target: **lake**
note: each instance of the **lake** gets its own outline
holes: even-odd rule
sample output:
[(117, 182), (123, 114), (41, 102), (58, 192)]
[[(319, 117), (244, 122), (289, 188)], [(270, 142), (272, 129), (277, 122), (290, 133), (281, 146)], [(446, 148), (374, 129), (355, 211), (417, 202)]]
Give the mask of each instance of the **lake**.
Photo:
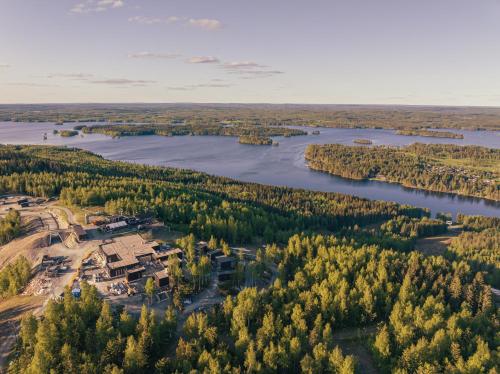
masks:
[[(195, 170), (248, 182), (252, 182), (329, 192), (335, 192), (429, 208), (434, 214), (438, 212), (477, 214), (492, 216), (500, 216), (500, 203), (487, 200), (406, 188), (399, 185), (376, 181), (354, 181), (310, 170), (304, 161), (304, 150), (308, 144), (319, 144), (336, 143), (352, 145), (353, 140), (360, 138), (372, 140), (374, 145), (407, 145), (415, 142), (434, 143), (449, 143), (465, 145), (473, 144), (494, 148), (500, 148), (500, 132), (452, 130), (464, 135), (464, 139), (456, 139), (404, 136), (396, 135), (393, 130), (363, 129), (338, 129), (297, 127), (309, 132), (319, 129), (320, 135), (299, 136), (289, 138), (279, 137), (273, 138), (279, 142), (279, 146), (260, 146), (239, 144), (236, 137), (201, 136), (188, 136), (174, 137), (146, 136), (113, 138), (97, 134), (65, 138), (52, 134), (53, 129), (72, 129), (76, 124), (66, 124), (58, 127), (51, 123), (22, 123), (0, 122), (0, 143), (9, 144), (43, 144), (72, 146), (88, 150), (111, 160), (119, 160), (152, 165), (168, 166)], [(47, 133), (47, 140), (43, 140), (43, 133)]]

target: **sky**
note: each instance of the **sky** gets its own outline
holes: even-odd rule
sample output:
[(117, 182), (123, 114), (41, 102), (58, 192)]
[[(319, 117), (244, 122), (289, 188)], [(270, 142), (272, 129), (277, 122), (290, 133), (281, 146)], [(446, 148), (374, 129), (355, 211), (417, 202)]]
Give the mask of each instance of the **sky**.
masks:
[(500, 106), (500, 0), (187, 0), (0, 0), (0, 103), (133, 102), (205, 102), (339, 104), (392, 104)]

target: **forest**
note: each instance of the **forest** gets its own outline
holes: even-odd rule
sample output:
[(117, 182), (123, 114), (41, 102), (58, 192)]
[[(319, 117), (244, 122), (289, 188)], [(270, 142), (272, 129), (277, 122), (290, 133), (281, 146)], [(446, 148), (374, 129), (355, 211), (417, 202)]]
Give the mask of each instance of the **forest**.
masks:
[(15, 210), (10, 210), (4, 217), (0, 217), (0, 245), (7, 243), (13, 239), (19, 234), (20, 230), (21, 222), (21, 218), (19, 212)]
[(399, 205), (395, 203), (369, 200), (341, 194), (317, 192), (239, 182), (192, 171), (139, 165), (109, 161), (88, 152), (64, 147), (24, 146), (0, 146), (0, 194), (17, 193), (46, 197), (58, 196), (64, 204), (82, 207), (101, 206), (109, 213), (153, 215), (180, 230), (208, 240), (212, 235), (231, 243), (247, 243), (256, 239), (268, 242), (286, 242), (290, 235), (297, 232), (316, 230), (336, 230), (343, 227), (373, 223), (401, 215), (419, 217), (430, 214), (423, 209)]
[(31, 276), (31, 265), (25, 257), (21, 256), (16, 258), (16, 260), (9, 264), (8, 264), (0, 270), (0, 299), (10, 296), (16, 295), (28, 282)]
[(115, 137), (126, 136), (152, 135), (169, 136), (173, 136), (194, 135), (199, 136), (204, 135), (221, 136), (244, 137), (244, 139), (259, 139), (263, 138), (267, 139), (271, 136), (290, 136), (307, 135), (307, 133), (301, 130), (283, 127), (269, 126), (247, 126), (235, 124), (211, 123), (201, 124), (183, 123), (179, 124), (176, 123), (172, 124), (145, 124), (129, 125), (125, 124), (99, 125), (86, 126), (82, 128), (83, 133), (99, 133)]
[(185, 122), (190, 124), (201, 125), (220, 123), (229, 123), (250, 126), (283, 126), (296, 125), (318, 127), (351, 128), (419, 129), (436, 128), (479, 130), (500, 130), (500, 109), (496, 108), (391, 106), (361, 105), (289, 105), (251, 104), (75, 104), (41, 105), (0, 105), (0, 121), (33, 122), (85, 122), (155, 124), (161, 123), (176, 124)]
[[(336, 332), (363, 326), (375, 331), (374, 335), (360, 336), (358, 343), (373, 353), (376, 363), (383, 372), (410, 373), (433, 373), (446, 372), (469, 373), (494, 372), (499, 363), (495, 333), (499, 327), (491, 290), (480, 272), (473, 271), (466, 261), (450, 261), (440, 256), (426, 257), (416, 252), (404, 253), (331, 236), (313, 235), (293, 235), (285, 246), (267, 245), (264, 256), (265, 261), (276, 263), (278, 275), (274, 283), (266, 289), (245, 288), (236, 297), (228, 296), (222, 305), (203, 313), (192, 313), (183, 326), (183, 336), (176, 344), (172, 337), (176, 324), (176, 311), (170, 307), (164, 316), (153, 316), (144, 306), (137, 320), (125, 312), (111, 311), (109, 305), (98, 298), (94, 288), (83, 283), (81, 300), (75, 300), (67, 289), (62, 301), (49, 303), (44, 319), (38, 320), (28, 314), (23, 318), (18, 346), (19, 354), (11, 365), (10, 373), (48, 373), (50, 368), (56, 373), (189, 373), (194, 372), (223, 373), (355, 373), (357, 363), (353, 356), (343, 353), (335, 337)], [(171, 343), (176, 345), (175, 354), (164, 355)]]
[(403, 184), (404, 186), (442, 192), (447, 192), (470, 196), (481, 197), (500, 201), (500, 150), (474, 146), (459, 146), (448, 144), (428, 144), (416, 143), (402, 148), (382, 146), (370, 147), (348, 146), (336, 144), (320, 145), (310, 145), (306, 148), (305, 157), (311, 169), (321, 171), (351, 179), (376, 179)]
[[(356, 343), (369, 352), (380, 372), (409, 373), (494, 373), (500, 362), (497, 351), (498, 312), (490, 289), (498, 280), (498, 218), (458, 215), (457, 220), (464, 225), (464, 232), (454, 239), (444, 256), (425, 256), (411, 249), (416, 238), (443, 234), (448, 229), (441, 219), (430, 219), (426, 210), (349, 196), (244, 183), (187, 170), (153, 167), (106, 160), (89, 152), (65, 147), (28, 146), (0, 146), (0, 193), (20, 193), (45, 197), (58, 196), (63, 204), (82, 207), (99, 206), (109, 213), (152, 215), (187, 234), (176, 243), (185, 250), (194, 289), (203, 287), (209, 270), (202, 258), (194, 262), (194, 239), (206, 239), (211, 247), (222, 247), (225, 254), (230, 252), (229, 244), (256, 242), (268, 244), (258, 252), (256, 265), (276, 269), (273, 282), (266, 288), (247, 287), (209, 310), (190, 314), (182, 328), (182, 336), (177, 340), (178, 313), (183, 303), (177, 301), (162, 315), (156, 315), (145, 306), (137, 317), (100, 299), (95, 288), (83, 282), (81, 299), (75, 299), (67, 288), (62, 299), (49, 301), (43, 319), (27, 314), (22, 319), (19, 338), (9, 373), (206, 373), (353, 373), (361, 367), (355, 356), (343, 351), (337, 333), (352, 333)], [(6, 295), (18, 291), (29, 279), (29, 267), (22, 258), (0, 272), (0, 284)], [(490, 159), (482, 150), (468, 150), (478, 158)], [(360, 327), (366, 328), (362, 336), (356, 332)], [(425, 152), (416, 146), (414, 152)]]
[(239, 137), (238, 142), (241, 144), (263, 145), (272, 145), (273, 142), (271, 138), (267, 137), (257, 136), (245, 135), (243, 135)]
[(461, 134), (447, 131), (436, 131), (428, 130), (414, 129), (412, 130), (408, 129), (406, 130), (399, 130), (395, 133), (398, 135), (411, 136), (433, 137), (442, 138), (463, 139), (465, 137)]

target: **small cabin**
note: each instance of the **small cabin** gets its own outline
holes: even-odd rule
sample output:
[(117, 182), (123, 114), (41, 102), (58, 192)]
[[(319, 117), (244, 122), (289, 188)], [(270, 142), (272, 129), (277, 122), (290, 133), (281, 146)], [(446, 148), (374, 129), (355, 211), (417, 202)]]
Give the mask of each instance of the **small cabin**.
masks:
[(158, 272), (155, 272), (153, 276), (154, 281), (157, 288), (164, 288), (169, 286), (169, 277), (167, 269)]

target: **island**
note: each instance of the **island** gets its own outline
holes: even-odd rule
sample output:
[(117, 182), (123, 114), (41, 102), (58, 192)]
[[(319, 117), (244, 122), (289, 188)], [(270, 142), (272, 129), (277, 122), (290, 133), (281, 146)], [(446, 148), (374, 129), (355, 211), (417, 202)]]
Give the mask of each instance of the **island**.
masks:
[(454, 193), (461, 195), (480, 197), (500, 201), (500, 150), (476, 146), (460, 146), (448, 144), (428, 144), (416, 143), (409, 146), (400, 148), (383, 146), (372, 147), (348, 146), (336, 144), (318, 145), (310, 145), (306, 148), (305, 157), (310, 168), (347, 178), (360, 180), (367, 179), (374, 179), (397, 183), (410, 187), (434, 191)]
[(171, 123), (167, 124), (118, 124), (98, 125), (84, 126), (81, 131), (86, 134), (97, 133), (107, 135), (114, 137), (129, 136), (160, 135), (158, 136), (184, 136), (188, 135), (195, 136), (223, 136), (238, 137), (243, 144), (273, 144), (269, 137), (280, 136), (288, 137), (295, 136), (308, 135), (306, 131), (280, 126), (251, 126), (239, 124), (227, 124), (223, 123), (207, 124), (178, 124)]
[(240, 144), (265, 145), (272, 145), (273, 143), (272, 139), (268, 137), (241, 135), (238, 140)]
[(357, 139), (353, 140), (353, 143), (364, 145), (371, 145), (372, 143), (372, 141), (368, 139)]
[(71, 137), (75, 136), (79, 134), (79, 132), (75, 130), (62, 130), (57, 133), (62, 137)]
[(464, 135), (448, 131), (435, 131), (423, 129), (406, 129), (402, 130), (397, 130), (396, 135), (411, 136), (433, 137), (440, 138), (464, 139)]

